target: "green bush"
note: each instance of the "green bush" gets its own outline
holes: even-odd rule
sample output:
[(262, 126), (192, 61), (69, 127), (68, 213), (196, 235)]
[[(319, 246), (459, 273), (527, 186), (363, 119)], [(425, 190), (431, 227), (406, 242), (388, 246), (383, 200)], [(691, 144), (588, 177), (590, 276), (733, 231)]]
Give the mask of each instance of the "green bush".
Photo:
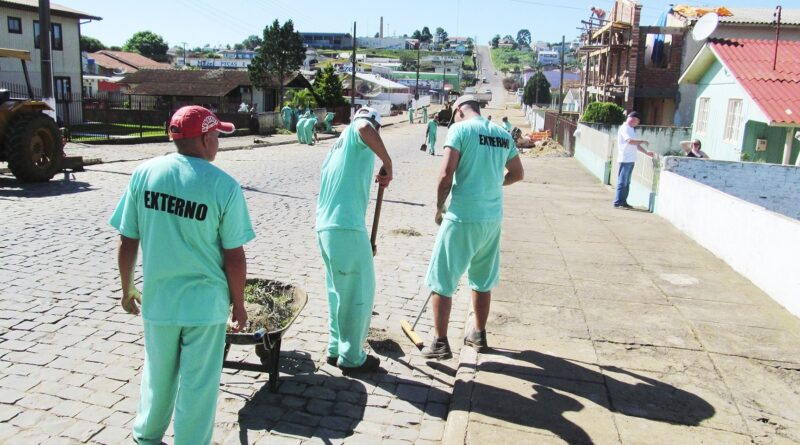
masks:
[(623, 108), (611, 102), (595, 102), (588, 105), (581, 119), (584, 122), (600, 123), (604, 124), (619, 125), (625, 121), (625, 114)]

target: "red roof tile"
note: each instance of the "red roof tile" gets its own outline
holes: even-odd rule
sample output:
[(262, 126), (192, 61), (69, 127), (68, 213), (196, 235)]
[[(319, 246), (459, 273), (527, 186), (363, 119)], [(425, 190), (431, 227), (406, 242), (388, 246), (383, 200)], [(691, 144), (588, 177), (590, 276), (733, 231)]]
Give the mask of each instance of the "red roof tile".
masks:
[(117, 70), (123, 73), (130, 73), (138, 71), (140, 69), (173, 69), (169, 64), (158, 62), (136, 53), (120, 51), (102, 50), (97, 52), (88, 54), (89, 57), (95, 59), (95, 63), (99, 66), (109, 69)]
[(724, 65), (738, 81), (770, 121), (777, 124), (800, 124), (800, 41), (791, 41), (783, 40), (779, 42), (776, 69), (772, 70), (775, 53), (775, 40), (735, 39), (710, 39), (708, 45)]

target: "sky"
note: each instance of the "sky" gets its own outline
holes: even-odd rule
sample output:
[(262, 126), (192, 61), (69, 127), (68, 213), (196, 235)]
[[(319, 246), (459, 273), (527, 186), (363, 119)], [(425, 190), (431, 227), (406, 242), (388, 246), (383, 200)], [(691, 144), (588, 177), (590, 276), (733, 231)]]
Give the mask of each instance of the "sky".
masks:
[[(150, 30), (160, 35), (172, 46), (185, 44), (190, 48), (209, 44), (213, 46), (238, 43), (251, 34), (261, 35), (264, 27), (277, 19), (282, 22), (292, 18), (296, 30), (308, 32), (351, 32), (355, 20), (359, 36), (372, 36), (379, 31), (380, 17), (384, 16), (384, 32), (385, 36), (411, 34), (426, 25), (432, 31), (441, 26), (452, 36), (474, 37), (479, 44), (484, 44), (496, 34), (516, 36), (519, 29), (529, 29), (534, 40), (557, 42), (564, 34), (568, 42), (579, 35), (580, 20), (589, 18), (592, 5), (609, 11), (613, 6), (613, 0), (592, 1), (588, 0), (427, 0), (383, 1), (345, 0), (337, 2), (318, 0), (95, 0), (59, 0), (54, 2), (102, 18), (83, 25), (81, 34), (97, 38), (107, 46), (121, 46), (135, 31)], [(676, 0), (642, 0), (642, 24), (655, 24), (658, 16)], [(774, 8), (777, 0), (727, 0), (710, 4), (716, 6)], [(708, 2), (689, 2), (684, 4), (708, 6)], [(786, 8), (796, 0), (782, 1)]]

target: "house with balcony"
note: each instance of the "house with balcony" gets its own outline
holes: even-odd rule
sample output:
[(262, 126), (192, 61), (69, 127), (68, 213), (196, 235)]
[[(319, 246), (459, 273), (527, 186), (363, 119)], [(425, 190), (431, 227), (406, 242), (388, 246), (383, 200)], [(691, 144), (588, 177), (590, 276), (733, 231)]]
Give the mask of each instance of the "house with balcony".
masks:
[[(82, 120), (80, 107), (69, 107), (69, 103), (81, 101), (82, 71), (82, 61), (80, 49), (80, 25), (92, 20), (101, 20), (100, 17), (55, 3), (51, 3), (51, 26), (52, 70), (54, 78), (54, 93), (56, 101), (56, 113), (59, 119), (76, 123)], [(0, 2), (0, 47), (29, 51), (33, 60), (27, 64), (30, 79), (36, 93), (41, 93), (41, 56), (39, 48), (39, 17), (37, 0), (8, 0)], [(11, 91), (13, 96), (21, 96), (26, 94), (24, 75), (20, 61), (14, 59), (0, 58), (0, 86)]]

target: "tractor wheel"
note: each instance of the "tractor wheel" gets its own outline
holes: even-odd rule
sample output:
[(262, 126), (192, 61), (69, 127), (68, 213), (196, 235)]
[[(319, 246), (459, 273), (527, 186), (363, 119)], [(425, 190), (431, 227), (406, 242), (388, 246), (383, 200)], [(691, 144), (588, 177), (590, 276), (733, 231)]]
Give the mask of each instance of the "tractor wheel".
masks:
[(60, 169), (61, 163), (64, 155), (60, 130), (52, 119), (46, 115), (42, 114), (25, 113), (14, 117), (8, 124), (6, 147), (9, 168), (17, 179), (24, 182), (42, 182), (50, 180)]

